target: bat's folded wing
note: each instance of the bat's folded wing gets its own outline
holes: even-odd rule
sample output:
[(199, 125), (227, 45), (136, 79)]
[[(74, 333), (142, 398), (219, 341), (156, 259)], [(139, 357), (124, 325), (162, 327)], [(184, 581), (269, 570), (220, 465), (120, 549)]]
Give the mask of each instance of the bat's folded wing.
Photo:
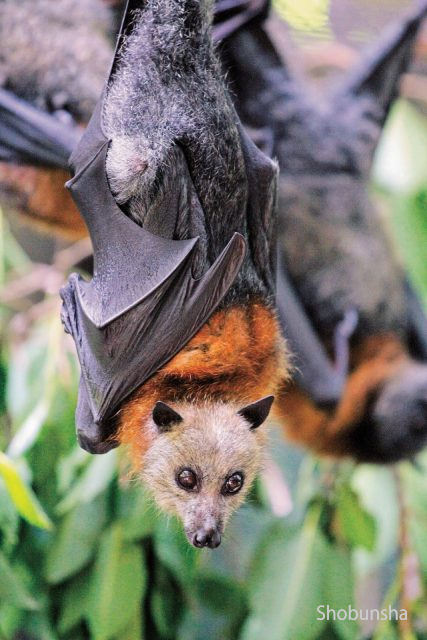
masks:
[(294, 379), (309, 395), (318, 405), (329, 405), (336, 404), (340, 399), (345, 384), (347, 372), (346, 367), (342, 370), (331, 361), (302, 305), (300, 299), (295, 291), (283, 265), (279, 259), (279, 267), (277, 275), (277, 306), (282, 328), (291, 352), (294, 357)]
[(407, 310), (409, 326), (409, 333), (410, 347), (413, 354), (417, 359), (427, 360), (427, 316), (421, 304), (419, 299), (410, 282), (406, 279), (405, 283)]
[(74, 125), (62, 122), (52, 115), (38, 109), (9, 91), (0, 88), (0, 161), (37, 166), (46, 166), (67, 169), (69, 157), (81, 136), (80, 130)]

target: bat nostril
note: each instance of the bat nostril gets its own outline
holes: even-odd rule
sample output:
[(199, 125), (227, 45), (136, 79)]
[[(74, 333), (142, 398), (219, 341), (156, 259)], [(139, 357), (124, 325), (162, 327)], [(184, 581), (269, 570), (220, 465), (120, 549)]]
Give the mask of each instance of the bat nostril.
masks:
[(213, 549), (218, 547), (221, 543), (221, 536), (219, 532), (217, 531), (215, 531), (211, 537), (209, 545), (209, 547)]
[(199, 548), (203, 548), (206, 544), (206, 538), (204, 534), (204, 533), (199, 531), (194, 535), (193, 540), (193, 545)]
[(192, 541), (194, 546), (200, 548), (207, 547), (212, 548), (217, 548), (220, 544), (221, 540), (221, 536), (217, 529), (209, 529), (207, 530), (203, 529), (199, 529), (195, 534)]

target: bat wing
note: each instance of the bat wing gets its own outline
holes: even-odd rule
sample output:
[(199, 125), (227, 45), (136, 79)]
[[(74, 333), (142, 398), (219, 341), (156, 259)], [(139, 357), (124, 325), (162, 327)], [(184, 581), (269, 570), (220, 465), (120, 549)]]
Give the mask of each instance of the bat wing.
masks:
[[(322, 344), (287, 274), (283, 264), (279, 257), (277, 280), (277, 296), (276, 303), (283, 332), (293, 356), (294, 378), (300, 387), (304, 389), (315, 402), (320, 405), (333, 405), (339, 401), (345, 384), (348, 371), (345, 360), (341, 364), (339, 355), (336, 364), (332, 362)], [(340, 349), (348, 350), (348, 341), (351, 331), (346, 335), (342, 335), (342, 339)], [(336, 334), (339, 338), (340, 330), (338, 326)]]
[(245, 166), (248, 183), (247, 224), (247, 231), (249, 247), (249, 253), (254, 264), (257, 272), (264, 282), (267, 291), (274, 295), (276, 288), (275, 280), (277, 263), (276, 234), (276, 226), (273, 216), (276, 212), (278, 163), (273, 162), (257, 147), (239, 122), (237, 126), (239, 131), (241, 147), (245, 161)]
[(407, 308), (409, 324), (409, 345), (414, 357), (418, 359), (427, 360), (427, 317), (417, 295), (410, 282), (406, 279), (405, 286)]
[(81, 136), (81, 133), (77, 127), (65, 124), (61, 122), (53, 116), (40, 110), (8, 91), (0, 88), (0, 161), (10, 162), (35, 166), (46, 166), (67, 169), (69, 157)]
[[(88, 283), (74, 273), (61, 293), (63, 301), (62, 318), (65, 328), (74, 338), (81, 367), (81, 379), (76, 417), (78, 435), (81, 446), (93, 453), (103, 453), (118, 444), (114, 439), (114, 417), (123, 401), (180, 350), (212, 314), (234, 281), (244, 258), (246, 243), (241, 234), (235, 233), (223, 251), (199, 279), (193, 278), (193, 265), (199, 249), (198, 238), (179, 241), (153, 235), (124, 214), (112, 196), (107, 179), (105, 164), (109, 141), (105, 136), (102, 127), (103, 96), (71, 160), (75, 175), (68, 185), (89, 229), (94, 251), (94, 276)], [(196, 209), (195, 216), (200, 214), (201, 206), (187, 166), (183, 159), (179, 176), (171, 176), (166, 202), (152, 204), (172, 219), (169, 227), (174, 228), (181, 203), (181, 188), (192, 195), (187, 198), (188, 206)], [(130, 12), (140, 4), (131, 0), (128, 4), (119, 38), (119, 44), (130, 23)]]
[(375, 101), (376, 105), (380, 107), (379, 124), (382, 128), (392, 104), (398, 95), (400, 78), (407, 69), (410, 63), (414, 44), (423, 20), (427, 13), (427, 2), (423, 0), (404, 20), (400, 19), (398, 23), (389, 27), (372, 50), (363, 58), (361, 62), (345, 79), (338, 89), (338, 95), (344, 95), (352, 97), (367, 97)]

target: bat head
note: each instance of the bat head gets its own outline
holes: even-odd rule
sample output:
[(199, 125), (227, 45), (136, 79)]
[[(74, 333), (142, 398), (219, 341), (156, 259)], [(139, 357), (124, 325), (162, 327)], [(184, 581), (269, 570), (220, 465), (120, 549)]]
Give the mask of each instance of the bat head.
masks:
[(402, 365), (383, 385), (370, 403), (368, 417), (363, 426), (355, 435), (354, 445), (358, 453), (358, 457), (364, 461), (380, 463), (391, 463), (414, 457), (427, 443), (427, 365), (410, 360), (406, 364)]
[(266, 420), (273, 400), (272, 395), (242, 408), (228, 403), (207, 403), (203, 404), (178, 403), (172, 407), (162, 402), (157, 402), (151, 414), (149, 428), (153, 436), (152, 443), (144, 455), (142, 477), (160, 508), (179, 517), (182, 521), (186, 535), (190, 543), (197, 547), (215, 548), (220, 544), (225, 525), (231, 514), (243, 501), (261, 465), (266, 437), (265, 430), (259, 427)]

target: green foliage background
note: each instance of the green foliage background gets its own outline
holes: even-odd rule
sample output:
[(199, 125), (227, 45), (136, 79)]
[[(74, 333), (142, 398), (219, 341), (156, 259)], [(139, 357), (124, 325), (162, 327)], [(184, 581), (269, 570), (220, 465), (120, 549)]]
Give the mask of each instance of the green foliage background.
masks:
[[(364, 636), (379, 640), (427, 638), (427, 454), (420, 454), (416, 466), (406, 462), (393, 469), (321, 462), (286, 445), (277, 429), (271, 432), (271, 454), (279, 474), (273, 481), (259, 480), (247, 504), (235, 516), (218, 551), (197, 551), (188, 545), (178, 523), (158, 513), (139, 483), (122, 480), (120, 453), (115, 451), (100, 457), (90, 456), (77, 447), (73, 430), (78, 373), (72, 344), (60, 326), (58, 295), (53, 292), (29, 303), (25, 298), (2, 306), (3, 339), (0, 363), (0, 410), (1, 414), (0, 457), (0, 639), (49, 640), (198, 640), (351, 640)], [(427, 125), (424, 116), (403, 100), (394, 109), (378, 153), (373, 190), (389, 215), (400, 251), (422, 296), (427, 302)], [(324, 604), (336, 609), (360, 608), (408, 607), (410, 620), (404, 625), (383, 621), (370, 628), (349, 620), (318, 620), (317, 606)], [(1, 284), (22, 283), (34, 267), (13, 239), (2, 216), (0, 271)], [(285, 508), (291, 498), (292, 509)]]

